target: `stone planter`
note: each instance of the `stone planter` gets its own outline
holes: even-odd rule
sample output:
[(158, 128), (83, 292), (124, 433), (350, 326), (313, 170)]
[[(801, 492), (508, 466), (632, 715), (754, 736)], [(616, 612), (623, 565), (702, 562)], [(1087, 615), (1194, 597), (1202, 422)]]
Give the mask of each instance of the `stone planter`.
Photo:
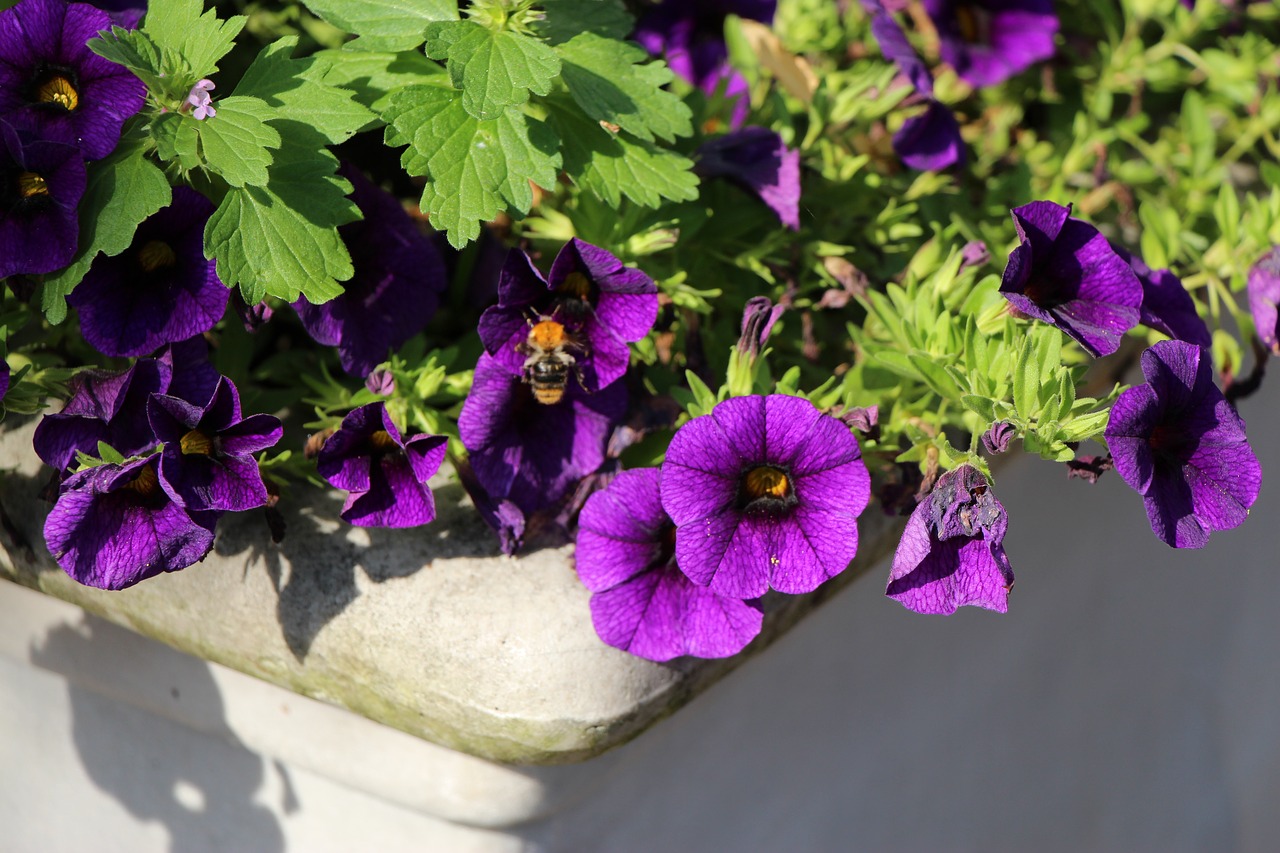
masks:
[(459, 485), (445, 482), (436, 491), (439, 518), (426, 528), (401, 531), (353, 528), (338, 520), (339, 495), (316, 492), (305, 506), (285, 510), (289, 534), (274, 546), (259, 512), (224, 517), (214, 551), (200, 564), (117, 593), (81, 587), (58, 569), (42, 543), (41, 529), (49, 505), (36, 496), (50, 475), (31, 450), (32, 422), (11, 421), (0, 435), (0, 455), (6, 469), (0, 481), (0, 506), (7, 520), (0, 532), (0, 574), (184, 651), (356, 713), (455, 751), (510, 764), (555, 764), (585, 760), (627, 741), (677, 709), (772, 640), (892, 548), (898, 526), (873, 507), (860, 520), (860, 554), (851, 569), (810, 596), (767, 598), (765, 630), (742, 655), (722, 661), (682, 659), (665, 665), (647, 662), (602, 644), (591, 627), (587, 593), (572, 568), (572, 548), (544, 549), (516, 558), (503, 557)]

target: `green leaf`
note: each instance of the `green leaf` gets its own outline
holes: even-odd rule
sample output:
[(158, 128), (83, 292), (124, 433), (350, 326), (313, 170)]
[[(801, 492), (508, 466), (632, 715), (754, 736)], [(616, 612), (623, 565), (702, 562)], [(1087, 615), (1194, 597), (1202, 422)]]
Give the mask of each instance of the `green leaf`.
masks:
[(561, 139), (565, 170), (575, 183), (589, 190), (616, 208), (624, 195), (642, 206), (657, 207), (665, 200), (690, 202), (698, 197), (698, 180), (692, 171), (693, 162), (678, 154), (620, 134), (614, 134), (594, 123), (571, 105), (559, 99), (549, 101), (549, 119)]
[(261, 186), (268, 182), (268, 169), (273, 159), (270, 150), (281, 146), (280, 133), (265, 121), (277, 118), (277, 113), (263, 101), (257, 98), (234, 95), (218, 102), (216, 115), (203, 120), (184, 117), (179, 128), (179, 148), (182, 133), (191, 129), (198, 135), (203, 162), (208, 169), (218, 174), (233, 187), (248, 185)]
[(411, 49), (423, 43), (427, 23), (458, 20), (458, 0), (303, 0), (305, 6), (316, 15), (342, 30), (377, 41), (379, 49), (394, 52)]
[(1020, 344), (1013, 377), (1013, 399), (1016, 411), (1020, 417), (1030, 420), (1039, 412), (1039, 368), (1035, 358), (1036, 342), (1030, 337), (1024, 337)]
[(699, 410), (699, 414), (707, 414), (713, 409), (717, 402), (716, 394), (706, 384), (703, 380), (690, 370), (686, 370), (686, 381), (693, 396), (695, 404)]
[(536, 32), (552, 44), (557, 45), (570, 40), (579, 34), (588, 33), (611, 39), (626, 39), (634, 28), (634, 21), (620, 0), (542, 0), (541, 4), (546, 18), (535, 26)]
[(504, 210), (518, 217), (529, 211), (533, 200), (530, 182), (546, 187), (554, 186), (561, 161), (554, 133), (547, 124), (515, 111), (502, 112), (496, 120), (480, 121), (466, 112), (458, 92), (430, 86), (415, 86), (393, 95), (383, 117), (389, 124), (385, 141), (392, 147), (409, 144), (401, 161), (410, 174), (428, 176), (422, 198), (422, 210), (429, 215), (434, 226), (447, 232), (450, 243), (459, 248), (479, 235), (479, 222), (490, 220)]
[(1074, 418), (1059, 428), (1058, 437), (1062, 442), (1077, 442), (1096, 437), (1104, 432), (1109, 419), (1110, 409)]
[(652, 141), (655, 136), (668, 141), (692, 134), (691, 111), (677, 96), (661, 88), (673, 79), (674, 75), (661, 61), (644, 64), (649, 58), (648, 52), (637, 46), (585, 32), (556, 48), (563, 64), (560, 75), (577, 104), (591, 119), (614, 125), (643, 140)]
[(321, 51), (312, 55), (324, 69), (324, 82), (350, 91), (355, 100), (379, 113), (386, 108), (391, 92), (413, 85), (428, 83), (452, 88), (444, 68), (416, 51), (390, 53), (343, 49)]
[(462, 105), (469, 114), (481, 120), (497, 119), (509, 106), (518, 106), (527, 102), (530, 94), (547, 95), (560, 72), (560, 59), (550, 47), (537, 39), (507, 30), (493, 31), (471, 20), (430, 23), (426, 29), (426, 54), (433, 59), (445, 60), (454, 86), (463, 91)]
[(156, 154), (167, 163), (176, 163), (184, 174), (205, 166), (200, 151), (199, 137), (195, 127), (198, 122), (189, 116), (177, 113), (165, 113), (153, 119), (148, 130), (156, 146)]
[[(309, 124), (334, 145), (343, 142), (376, 118), (374, 114), (352, 98), (352, 92), (337, 88), (325, 81), (328, 63), (320, 63), (313, 57), (290, 59), (299, 39), (295, 35), (278, 40), (261, 51), (247, 70), (235, 90), (234, 96), (249, 96), (260, 99), (273, 108), (276, 116)], [(226, 100), (217, 105), (220, 118)]]
[(57, 324), (64, 320), (67, 312), (66, 297), (83, 277), (98, 254), (117, 255), (129, 247), (139, 223), (170, 204), (171, 188), (161, 169), (145, 157), (139, 140), (126, 140), (105, 160), (89, 164), (87, 186), (79, 207), (80, 220), (79, 249), (71, 265), (57, 274), (45, 279), (41, 297), (43, 310), (50, 323)]
[(963, 395), (961, 398), (961, 403), (970, 410), (976, 413), (987, 422), (991, 423), (997, 420), (995, 406), (995, 401), (989, 398), (975, 395)]
[(164, 91), (168, 85), (164, 78), (160, 50), (146, 35), (139, 31), (126, 29), (116, 26), (110, 30), (110, 38), (103, 36), (88, 41), (86, 46), (95, 54), (129, 69), (153, 91)]
[(292, 303), (301, 295), (314, 304), (324, 302), (343, 292), (338, 282), (348, 280), (353, 274), (350, 256), (336, 228), (359, 218), (359, 212), (346, 196), (352, 189), (349, 183), (335, 175), (338, 160), (325, 149), (319, 133), (300, 123), (280, 122), (284, 142), (270, 166), (268, 185), (231, 188), (205, 227), (205, 252), (216, 258), (218, 277), (229, 286), (240, 286), (246, 301), (253, 304), (268, 294)]
[(246, 16), (236, 16), (222, 22), (213, 8), (202, 14), (204, 5), (203, 0), (163, 0), (149, 5), (141, 30), (164, 52), (180, 58), (187, 64), (191, 80), (182, 82), (180, 86), (187, 88), (197, 79), (210, 76), (218, 70), (218, 61), (229, 52), (234, 45), (235, 39), (248, 20)]

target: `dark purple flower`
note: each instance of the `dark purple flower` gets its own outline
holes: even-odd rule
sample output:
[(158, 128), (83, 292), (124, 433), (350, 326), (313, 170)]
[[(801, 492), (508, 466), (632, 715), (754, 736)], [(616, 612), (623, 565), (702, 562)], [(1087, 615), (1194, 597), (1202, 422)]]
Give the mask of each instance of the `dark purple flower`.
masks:
[(405, 441), (381, 401), (363, 406), (348, 413), (341, 425), (326, 441), (317, 458), (317, 470), (332, 486), (350, 491), (340, 515), (343, 519), (354, 525), (370, 527), (412, 527), (428, 523), (436, 517), (434, 497), (426, 482), (439, 470), (447, 451), (447, 437), (420, 433)]
[(171, 204), (141, 223), (128, 250), (114, 257), (100, 256), (66, 300), (79, 313), (83, 338), (105, 355), (133, 357), (150, 353), (165, 344), (186, 340), (213, 328), (225, 312), (230, 290), (216, 277), (214, 260), (204, 258), (204, 226), (215, 207), (203, 195), (185, 187), (175, 187)]
[(0, 401), (6, 395), (9, 388), (11, 377), (11, 370), (5, 358), (0, 355)]
[(731, 398), (718, 404), (710, 414), (695, 418), (676, 431), (662, 466), (662, 503), (677, 527), (676, 556), (680, 569), (695, 582), (721, 595), (742, 599), (758, 598), (771, 588), (788, 593), (805, 593), (844, 570), (857, 552), (858, 536), (856, 519), (868, 502), (871, 483), (856, 440), (844, 423), (820, 412), (806, 399), (782, 395)]
[(102, 589), (120, 590), (159, 573), (180, 570), (202, 559), (212, 549), (217, 513), (191, 513), (171, 501), (161, 486), (155, 470), (156, 456), (119, 464), (106, 464), (73, 474), (66, 482), (44, 525), (45, 542), (58, 564), (77, 582)]
[(838, 415), (839, 419), (850, 428), (874, 440), (878, 440), (880, 436), (879, 417), (879, 405), (872, 405), (867, 407), (854, 407), (843, 412)]
[(705, 92), (713, 93), (723, 84), (726, 97), (736, 100), (733, 118), (735, 127), (744, 120), (748, 109), (746, 80), (729, 64), (724, 32), (725, 18), (730, 14), (768, 24), (772, 24), (777, 0), (662, 0), (639, 17), (633, 38), (652, 54), (664, 57), (673, 71)]
[(83, 3), (67, 3), (62, 0), (23, 0), (0, 15), (0, 118), (18, 113), (36, 123), (42, 137), (72, 140), (88, 161), (106, 157), (117, 145), (124, 122), (140, 110), (146, 97), (145, 85), (127, 69), (94, 54), (85, 45), (101, 31), (111, 29), (112, 20), (108, 13)]
[(712, 659), (736, 654), (760, 632), (763, 616), (759, 605), (719, 595), (706, 587), (695, 584), (674, 564), (675, 527), (661, 506), (658, 468), (622, 471), (604, 491), (596, 492), (588, 500), (580, 515), (575, 557), (579, 577), (592, 594), (590, 605), (594, 627), (604, 643), (650, 660), (663, 661), (686, 655)]
[(1263, 344), (1280, 355), (1280, 321), (1278, 321), (1278, 306), (1280, 306), (1280, 247), (1274, 247), (1260, 258), (1250, 269), (1247, 288), (1249, 305), (1257, 333)]
[(458, 420), (459, 432), (476, 478), (495, 503), (508, 500), (527, 515), (561, 500), (578, 480), (596, 470), (604, 461), (607, 438), (626, 412), (627, 394), (623, 383), (615, 383), (589, 395), (571, 378), (561, 401), (552, 405), (537, 404), (529, 387), (492, 357), (482, 354), (475, 370), (472, 387)]
[[(66, 266), (75, 255), (79, 234), (77, 207), (86, 187), (86, 172), (80, 151), (72, 145), (36, 138), (31, 131), (13, 127), (0, 118), (0, 279), (19, 274), (31, 275), (52, 272)], [(0, 72), (6, 66), (0, 59)], [(5, 85), (0, 81), (0, 94)]]
[(1007, 451), (1010, 444), (1017, 434), (1017, 429), (1012, 423), (1005, 421), (996, 421), (981, 437), (982, 444), (989, 454), (996, 455)]
[(960, 77), (976, 87), (995, 85), (1054, 55), (1054, 37), (1059, 28), (1059, 20), (1054, 12), (1052, 0), (923, 0), (923, 5), (939, 35), (941, 59), (952, 66)]
[(1261, 468), (1245, 437), (1245, 425), (1213, 382), (1212, 364), (1205, 349), (1181, 341), (1161, 341), (1144, 352), (1140, 361), (1146, 383), (1123, 391), (1112, 407), (1105, 437), (1119, 475), (1142, 495), (1155, 536), (1171, 546), (1181, 548), (1203, 548), (1212, 531), (1230, 529), (1242, 524), (1260, 491)]
[(780, 304), (774, 305), (768, 297), (758, 296), (747, 300), (744, 310), (740, 336), (737, 346), (740, 352), (753, 358), (759, 355), (768, 339), (774, 325), (785, 310), (786, 305)]
[(1178, 277), (1168, 270), (1153, 270), (1139, 257), (1118, 246), (1113, 246), (1118, 255), (1127, 262), (1137, 276), (1142, 287), (1143, 299), (1140, 310), (1140, 323), (1150, 328), (1174, 338), (1208, 348), (1212, 345), (1211, 335), (1204, 321), (1197, 312), (1194, 301)]
[(92, 5), (109, 13), (112, 24), (127, 29), (136, 29), (140, 23), (146, 11), (146, 3), (133, 0), (94, 0)]
[(468, 460), (455, 460), (455, 467), (461, 483), (473, 502), (474, 507), (498, 538), (501, 551), (509, 556), (515, 554), (523, 544), (527, 519), (525, 513), (511, 501), (504, 498), (494, 499), (476, 477)]
[(1007, 517), (984, 475), (972, 466), (964, 465), (939, 477), (932, 492), (914, 509), (896, 551), (885, 594), (917, 613), (952, 614), (959, 606), (972, 605), (1006, 613), (1008, 595), (1015, 578), (1002, 544), (1007, 528)]
[(431, 242), (419, 230), (395, 197), (375, 186), (356, 169), (344, 164), (338, 172), (353, 183), (352, 198), (365, 219), (339, 227), (339, 231), (351, 254), (355, 273), (340, 296), (320, 305), (312, 305), (303, 299), (293, 305), (309, 334), (319, 343), (337, 347), (342, 368), (349, 374), (364, 377), (393, 350), (423, 330), (434, 316), (447, 281), (443, 260)]
[(1055, 325), (1093, 356), (1105, 356), (1117, 350), (1121, 335), (1138, 323), (1144, 290), (1136, 274), (1093, 225), (1070, 217), (1071, 207), (1039, 200), (1011, 211), (1021, 243), (1011, 252), (1000, 289), (1005, 298), (1023, 315)]
[(167, 387), (158, 392), (177, 397), (194, 404), (201, 405), (209, 401), (222, 377), (209, 361), (209, 345), (202, 335), (167, 345), (157, 352), (155, 359), (171, 368), (171, 377)]
[(528, 257), (518, 249), (510, 252), (501, 274), (498, 304), (483, 312), (478, 329), (488, 354), (514, 374), (525, 376), (530, 357), (528, 345), (532, 319), (548, 320), (563, 328), (559, 332), (574, 345), (570, 357), (585, 389), (595, 393), (622, 377), (631, 358), (627, 343), (645, 337), (656, 319), (658, 307), (657, 286), (644, 272), (626, 266), (609, 252), (574, 238), (562, 248), (552, 265), (549, 279), (544, 279)]
[(1067, 479), (1080, 479), (1090, 484), (1095, 484), (1102, 475), (1114, 468), (1114, 458), (1109, 454), (1104, 455), (1090, 455), (1080, 456), (1064, 463), (1068, 470)]
[(278, 418), (261, 413), (242, 419), (238, 392), (233, 383), (224, 377), (219, 382), (210, 400), (201, 407), (174, 396), (155, 394), (148, 400), (148, 417), (156, 438), (165, 444), (157, 469), (161, 485), (175, 502), (191, 511), (242, 511), (266, 505), (268, 495), (254, 454), (276, 444), (282, 436), (282, 425)]
[(746, 127), (705, 143), (698, 150), (697, 172), (704, 178), (726, 177), (761, 199), (778, 217), (785, 226), (793, 230), (799, 230), (800, 168), (800, 152), (787, 147), (778, 133), (762, 127)]

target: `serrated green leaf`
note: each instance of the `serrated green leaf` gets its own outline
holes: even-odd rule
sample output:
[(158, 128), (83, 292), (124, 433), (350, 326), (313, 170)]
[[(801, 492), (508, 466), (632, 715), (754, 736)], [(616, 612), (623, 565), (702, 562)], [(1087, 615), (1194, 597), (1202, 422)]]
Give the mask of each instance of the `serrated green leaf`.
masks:
[(540, 40), (508, 30), (495, 31), (469, 20), (429, 23), (426, 28), (426, 54), (433, 59), (445, 60), (454, 86), (463, 92), (462, 105), (469, 114), (480, 120), (496, 119), (509, 107), (524, 104), (531, 94), (547, 95), (560, 72), (560, 59), (550, 47)]
[(614, 125), (643, 140), (651, 141), (656, 137), (669, 141), (692, 133), (691, 111), (677, 96), (662, 89), (675, 76), (663, 63), (656, 61), (644, 64), (649, 58), (648, 52), (634, 45), (584, 31), (556, 49), (562, 60), (561, 77), (576, 102), (590, 118)]
[(179, 141), (184, 132), (194, 131), (199, 139), (202, 159), (206, 167), (220, 176), (233, 187), (266, 185), (268, 178), (268, 168), (274, 160), (270, 149), (280, 148), (281, 134), (266, 121), (278, 118), (278, 113), (259, 98), (234, 95), (218, 102), (216, 115), (203, 120), (185, 118), (179, 128)]
[(248, 20), (245, 16), (235, 16), (224, 21), (219, 19), (215, 9), (204, 10), (204, 0), (164, 0), (150, 4), (140, 29), (164, 52), (180, 58), (187, 64), (191, 80), (179, 84), (186, 88), (197, 79), (210, 76), (218, 70), (218, 61), (229, 52), (234, 45), (235, 39)]
[(319, 17), (342, 30), (362, 36), (376, 41), (378, 50), (394, 52), (411, 49), (423, 43), (427, 24), (440, 21), (453, 21), (458, 19), (458, 0), (303, 0), (305, 6)]
[(619, 205), (624, 195), (642, 206), (657, 207), (664, 201), (692, 201), (698, 197), (698, 180), (692, 171), (692, 161), (671, 151), (606, 130), (583, 115), (573, 104), (556, 99), (550, 102), (549, 119), (560, 137), (565, 169), (571, 180), (594, 193), (612, 206)]
[(109, 32), (110, 37), (105, 33), (100, 37), (89, 40), (86, 46), (97, 55), (127, 68), (153, 91), (166, 89), (166, 82), (162, 78), (161, 54), (159, 48), (142, 32), (115, 26)]
[[(278, 40), (261, 51), (247, 70), (235, 90), (234, 96), (248, 96), (260, 99), (273, 109), (277, 117), (307, 123), (333, 144), (341, 143), (375, 119), (374, 114), (352, 98), (352, 93), (323, 82), (328, 64), (319, 64), (314, 57), (290, 59), (299, 39), (295, 35)], [(224, 100), (219, 106), (219, 118), (224, 104)]]
[(542, 0), (541, 4), (546, 17), (534, 27), (537, 33), (554, 45), (567, 41), (582, 33), (591, 33), (605, 38), (616, 39), (628, 38), (634, 28), (634, 21), (620, 0)]
[(171, 188), (160, 168), (144, 156), (140, 142), (126, 140), (107, 158), (89, 165), (86, 189), (78, 208), (80, 221), (79, 250), (70, 266), (58, 273), (45, 279), (41, 296), (42, 307), (49, 322), (57, 324), (64, 320), (67, 312), (66, 297), (83, 277), (98, 254), (116, 255), (128, 248), (139, 223), (170, 204)]
[(165, 163), (176, 163), (184, 174), (203, 167), (204, 162), (200, 152), (199, 137), (195, 127), (198, 122), (189, 116), (177, 113), (165, 113), (152, 120), (148, 130), (156, 146), (156, 153)]
[(502, 112), (497, 120), (481, 121), (468, 114), (458, 92), (430, 86), (415, 86), (393, 95), (383, 117), (388, 123), (385, 142), (392, 147), (409, 144), (401, 159), (409, 174), (428, 176), (421, 205), (436, 227), (446, 231), (452, 245), (461, 247), (479, 235), (479, 224), (505, 210), (516, 216), (526, 214), (532, 204), (531, 182), (547, 187), (554, 186), (561, 162), (555, 134), (546, 124), (516, 111)]
[(324, 82), (350, 91), (355, 100), (378, 113), (385, 109), (390, 93), (414, 85), (426, 83), (452, 88), (444, 68), (416, 50), (393, 53), (343, 49), (322, 51), (312, 55), (324, 69)]

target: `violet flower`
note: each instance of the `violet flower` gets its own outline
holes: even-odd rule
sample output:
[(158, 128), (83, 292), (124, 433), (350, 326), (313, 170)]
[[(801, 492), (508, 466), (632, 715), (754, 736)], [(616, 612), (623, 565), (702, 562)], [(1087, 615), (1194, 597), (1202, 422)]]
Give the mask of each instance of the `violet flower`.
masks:
[(199, 120), (215, 117), (217, 112), (213, 105), (212, 98), (209, 93), (217, 86), (208, 78), (200, 80), (192, 86), (188, 95), (181, 106), (181, 110), (189, 110), (194, 119)]
[(317, 470), (331, 485), (349, 492), (340, 515), (345, 521), (357, 526), (401, 528), (427, 524), (436, 517), (434, 497), (427, 483), (438, 470), (447, 453), (447, 437), (420, 433), (405, 440), (381, 401), (365, 405), (348, 413), (341, 425), (326, 441), (317, 458)]
[(1015, 579), (1002, 543), (1007, 530), (1007, 516), (983, 473), (966, 464), (941, 476), (928, 496), (918, 504), (908, 521), (894, 558), (885, 594), (913, 611), (928, 614), (953, 614), (959, 606), (972, 605), (1006, 613), (1008, 595)]
[(552, 264), (549, 278), (545, 280), (523, 251), (511, 250), (501, 273), (498, 304), (485, 311), (480, 320), (479, 332), (488, 354), (513, 374), (524, 375), (526, 359), (522, 346), (529, 338), (532, 319), (545, 318), (562, 325), (565, 336), (575, 342), (575, 367), (586, 390), (594, 394), (624, 375), (631, 355), (627, 343), (644, 338), (656, 320), (658, 308), (657, 286), (649, 276), (639, 270), (628, 267), (607, 251), (575, 238), (563, 247)]
[(1006, 453), (1012, 441), (1017, 435), (1018, 431), (1014, 424), (1007, 421), (996, 421), (981, 437), (981, 441), (988, 454), (994, 455)]
[(698, 148), (697, 172), (704, 178), (724, 177), (738, 184), (761, 200), (776, 214), (783, 225), (793, 230), (799, 230), (800, 170), (800, 152), (787, 147), (778, 133), (762, 127), (746, 127), (705, 143)]
[(320, 305), (312, 305), (304, 298), (293, 304), (307, 332), (320, 344), (338, 347), (340, 361), (345, 372), (362, 378), (387, 357), (388, 351), (397, 348), (424, 329), (434, 315), (447, 282), (443, 261), (435, 247), (419, 230), (395, 197), (375, 186), (356, 169), (344, 163), (338, 173), (353, 183), (352, 199), (365, 217), (338, 229), (351, 254), (355, 273), (340, 296)]
[(1052, 0), (923, 0), (923, 6), (938, 33), (941, 59), (954, 68), (960, 77), (976, 88), (995, 85), (1054, 55), (1054, 37), (1059, 28), (1059, 20), (1054, 11)]
[(1278, 305), (1280, 305), (1280, 247), (1274, 247), (1260, 258), (1249, 270), (1247, 289), (1249, 306), (1258, 336), (1271, 351), (1280, 354), (1280, 322), (1278, 322)]
[[(0, 118), (0, 280), (19, 274), (31, 275), (53, 272), (69, 264), (77, 249), (79, 230), (77, 207), (86, 187), (86, 170), (79, 150), (71, 145), (37, 138), (28, 128), (17, 129)], [(0, 60), (0, 79), (5, 65)], [(5, 84), (0, 81), (0, 99)]]
[(586, 393), (571, 377), (561, 402), (548, 406), (535, 401), (529, 386), (494, 358), (482, 353), (475, 370), (471, 391), (463, 406), (458, 423), (460, 438), (467, 449), (474, 474), (496, 505), (508, 500), (527, 515), (561, 500), (578, 480), (596, 470), (604, 462), (606, 444), (613, 429), (626, 412), (627, 393), (623, 383), (614, 383), (593, 394)]
[(763, 616), (760, 605), (721, 595), (694, 583), (674, 564), (675, 527), (661, 506), (658, 468), (621, 471), (606, 489), (590, 496), (580, 515), (575, 557), (578, 576), (593, 594), (590, 603), (593, 624), (600, 638), (607, 644), (648, 660), (663, 661), (686, 655), (715, 659), (736, 654), (760, 632)]
[[(4, 357), (0, 355), (0, 400), (1, 402), (9, 389), (11, 378), (11, 368)], [(0, 409), (0, 415), (3, 415), (3, 409)]]
[(1259, 493), (1262, 469), (1245, 436), (1245, 425), (1214, 384), (1212, 366), (1206, 350), (1179, 340), (1161, 341), (1142, 353), (1141, 366), (1146, 383), (1124, 391), (1114, 403), (1104, 435), (1118, 474), (1143, 496), (1151, 527), (1157, 538), (1176, 548), (1203, 548), (1212, 531), (1234, 528), (1243, 522)]
[(254, 454), (276, 444), (283, 435), (279, 418), (262, 413), (242, 418), (238, 392), (231, 380), (222, 377), (208, 403), (198, 406), (174, 396), (155, 394), (148, 401), (148, 418), (156, 438), (165, 445), (157, 467), (161, 485), (176, 503), (192, 511), (242, 511), (266, 505), (268, 494)]
[(754, 359), (760, 355), (771, 333), (773, 327), (787, 308), (784, 304), (774, 304), (766, 295), (748, 298), (745, 305), (737, 349), (744, 355)]
[(1036, 201), (1011, 211), (1021, 243), (1011, 252), (999, 292), (1022, 314), (1052, 324), (1077, 341), (1093, 356), (1106, 356), (1118, 349), (1121, 335), (1138, 323), (1144, 291), (1138, 277), (1093, 225), (1070, 217), (1071, 207), (1048, 201)]
[(686, 576), (719, 594), (740, 599), (755, 599), (771, 588), (788, 593), (807, 593), (845, 569), (858, 550), (857, 518), (869, 500), (870, 480), (856, 440), (844, 423), (820, 412), (806, 399), (782, 395), (734, 397), (719, 403), (710, 414), (692, 419), (676, 432), (662, 466), (662, 504), (677, 527), (675, 559)]
[(175, 187), (171, 204), (144, 221), (138, 228), (129, 249), (113, 257), (99, 256), (66, 301), (79, 312), (83, 337), (95, 348), (106, 355), (132, 357), (149, 353), (166, 344), (185, 340), (212, 329), (224, 314), (230, 292), (216, 276), (214, 260), (204, 258), (204, 227), (215, 206), (199, 193), (186, 187)]
[(83, 3), (68, 3), (63, 0), (23, 0), (0, 14), (0, 107), (0, 118), (17, 114), (35, 122), (42, 137), (74, 141), (87, 161), (105, 157), (117, 146), (124, 122), (140, 110), (146, 97), (145, 85), (127, 69), (94, 54), (85, 44), (113, 25), (109, 13)]
[(1140, 323), (1173, 338), (1208, 348), (1212, 343), (1211, 335), (1206, 324), (1197, 311), (1193, 299), (1177, 276), (1167, 269), (1153, 270), (1139, 257), (1118, 246), (1113, 246), (1118, 255), (1127, 262), (1137, 276), (1142, 287), (1143, 297), (1140, 309)]
[(180, 570), (204, 558), (213, 547), (216, 512), (192, 513), (173, 503), (160, 484), (154, 467), (158, 459), (154, 456), (118, 464), (106, 464), (76, 473), (63, 483), (61, 492), (44, 525), (44, 538), (56, 562), (75, 580), (88, 586), (113, 590), (123, 589), (160, 573)]

